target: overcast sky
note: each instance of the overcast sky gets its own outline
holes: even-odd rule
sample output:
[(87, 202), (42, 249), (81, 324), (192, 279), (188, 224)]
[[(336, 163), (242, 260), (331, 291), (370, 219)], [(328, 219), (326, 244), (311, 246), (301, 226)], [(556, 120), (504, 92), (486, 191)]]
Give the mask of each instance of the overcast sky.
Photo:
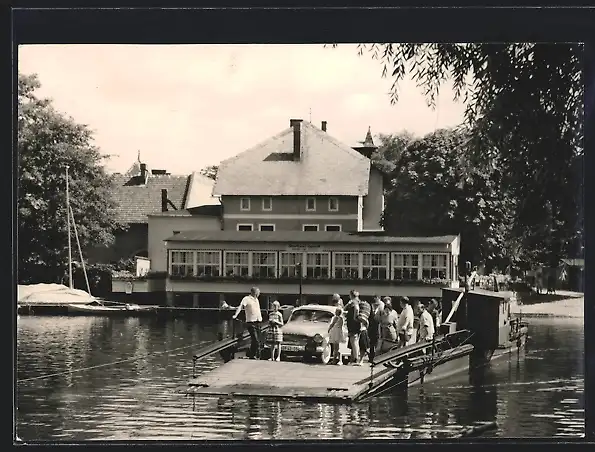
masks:
[(38, 95), (52, 98), (57, 109), (94, 130), (95, 143), (109, 158), (107, 170), (123, 172), (135, 161), (140, 149), (142, 160), (152, 168), (166, 169), (174, 174), (185, 174), (230, 157), (255, 145), (288, 127), (290, 118), (309, 120), (319, 128), (322, 120), (327, 120), (329, 134), (352, 146), (363, 140), (369, 125), (374, 135), (393, 133), (405, 130), (421, 135), (462, 122), (464, 105), (453, 102), (450, 86), (443, 88), (435, 111), (428, 107), (420, 89), (410, 80), (402, 81), (399, 104), (392, 106), (388, 94), (392, 81), (381, 78), (382, 66), (368, 54), (359, 57), (355, 45), (342, 44), (335, 48), (310, 45), (43, 45), (20, 46), (18, 58), (19, 71), (27, 74), (36, 73), (42, 85)]

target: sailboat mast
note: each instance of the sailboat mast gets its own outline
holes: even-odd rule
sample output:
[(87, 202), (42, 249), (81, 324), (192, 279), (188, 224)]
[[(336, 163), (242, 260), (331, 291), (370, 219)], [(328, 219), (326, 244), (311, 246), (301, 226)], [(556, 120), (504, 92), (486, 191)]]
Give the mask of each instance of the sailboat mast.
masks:
[(74, 216), (71, 205), (69, 208), (72, 221), (72, 224), (76, 240), (80, 258), (81, 263), (85, 279), (88, 293), (91, 294), (90, 286), (88, 276), (86, 270), (84, 259), (77, 230), (76, 223), (74, 220)]
[(66, 207), (67, 219), (68, 241), (68, 259), (69, 281), (69, 286), (72, 290), (73, 286), (72, 265), (72, 246), (71, 241), (70, 218), (70, 211), (69, 188), (69, 174), (68, 176), (69, 165), (66, 165)]

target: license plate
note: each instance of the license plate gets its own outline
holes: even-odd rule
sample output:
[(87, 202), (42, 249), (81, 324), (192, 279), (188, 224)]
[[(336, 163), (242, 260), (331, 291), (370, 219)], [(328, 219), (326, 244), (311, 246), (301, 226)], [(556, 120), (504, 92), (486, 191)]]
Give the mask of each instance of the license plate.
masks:
[(305, 350), (303, 349), (305, 348), (301, 346), (289, 345), (282, 345), (282, 350), (287, 351), (294, 351), (296, 352)]

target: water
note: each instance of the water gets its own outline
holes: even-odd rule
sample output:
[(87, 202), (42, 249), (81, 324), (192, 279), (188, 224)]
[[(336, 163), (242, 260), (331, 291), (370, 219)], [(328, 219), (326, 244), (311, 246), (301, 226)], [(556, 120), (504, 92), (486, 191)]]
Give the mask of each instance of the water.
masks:
[[(340, 405), (257, 399), (205, 398), (186, 396), (184, 392), (192, 369), (192, 355), (199, 345), (214, 340), (219, 324), (176, 319), (21, 316), (17, 322), (17, 435), (22, 440), (82, 441), (89, 440), (206, 440), (255, 439), (337, 439), (359, 437), (374, 439), (426, 438), (448, 438), (461, 429), (480, 422), (496, 421), (499, 427), (484, 436), (562, 438), (584, 436), (584, 319), (531, 319), (530, 341), (526, 352), (497, 361), (480, 379), (471, 379), (465, 373), (436, 383), (409, 389), (409, 395), (389, 394), (358, 405)], [(210, 357), (201, 362), (200, 373), (219, 365), (219, 357)], [(47, 378), (37, 377), (56, 374)]]

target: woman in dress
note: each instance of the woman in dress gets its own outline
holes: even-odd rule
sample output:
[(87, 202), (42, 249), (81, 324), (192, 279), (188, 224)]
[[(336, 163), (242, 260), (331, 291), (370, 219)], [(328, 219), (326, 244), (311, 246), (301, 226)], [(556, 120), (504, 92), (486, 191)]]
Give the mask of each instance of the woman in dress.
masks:
[(280, 362), (281, 348), (281, 344), (283, 340), (283, 336), (281, 328), (283, 325), (283, 317), (280, 311), (280, 304), (277, 300), (272, 303), (272, 311), (269, 315), (269, 327), (267, 337), (267, 341), (271, 346), (271, 356), (270, 360)]
[[(380, 349), (384, 350), (396, 344), (398, 338), (397, 331), (397, 326), (398, 316), (397, 312), (393, 309), (390, 297), (384, 297), (384, 308), (380, 315), (380, 336), (381, 340)], [(386, 347), (384, 341), (389, 341)]]
[(334, 364), (341, 365), (343, 364), (341, 355), (339, 350), (340, 344), (346, 341), (346, 338), (344, 324), (343, 311), (341, 307), (337, 307), (333, 319), (332, 319), (328, 329), (329, 337), (329, 342), (331, 346), (331, 351)]

